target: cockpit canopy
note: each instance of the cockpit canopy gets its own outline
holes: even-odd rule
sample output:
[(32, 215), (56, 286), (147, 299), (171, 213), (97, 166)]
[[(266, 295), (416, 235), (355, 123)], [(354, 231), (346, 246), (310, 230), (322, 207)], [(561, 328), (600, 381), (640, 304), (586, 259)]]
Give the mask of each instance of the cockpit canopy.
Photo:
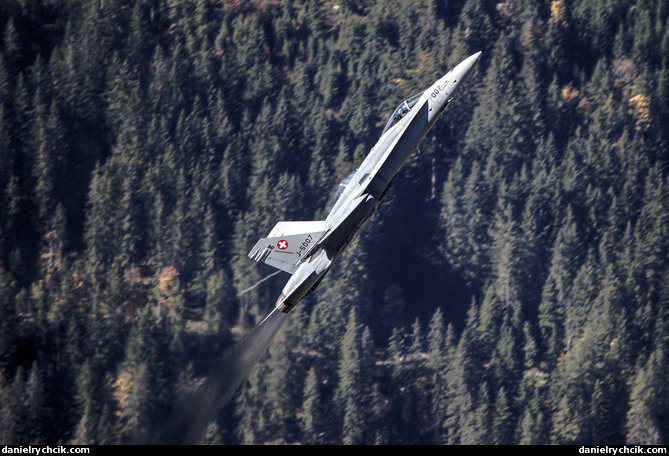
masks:
[(423, 93), (421, 92), (403, 101), (396, 109), (391, 116), (386, 125), (384, 129), (382, 134), (384, 133), (403, 118), (413, 107), (417, 102)]

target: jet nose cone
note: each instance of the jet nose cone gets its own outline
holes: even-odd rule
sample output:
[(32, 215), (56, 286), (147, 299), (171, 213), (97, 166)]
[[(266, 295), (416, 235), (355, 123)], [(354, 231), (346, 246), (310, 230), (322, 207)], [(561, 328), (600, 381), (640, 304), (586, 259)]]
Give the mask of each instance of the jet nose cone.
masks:
[(467, 79), (471, 73), (474, 67), (480, 58), (482, 52), (480, 51), (470, 56), (457, 65), (453, 72), (455, 77), (463, 84)]
[(480, 58), (482, 53), (481, 51), (478, 52), (470, 56), (458, 65), (458, 67), (461, 67), (463, 72), (470, 72)]

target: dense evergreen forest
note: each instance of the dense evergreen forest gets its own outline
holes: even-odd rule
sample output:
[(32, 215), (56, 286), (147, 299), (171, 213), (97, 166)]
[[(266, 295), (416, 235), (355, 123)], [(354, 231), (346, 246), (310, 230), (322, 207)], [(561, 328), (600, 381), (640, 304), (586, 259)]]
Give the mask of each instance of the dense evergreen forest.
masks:
[(168, 413), (178, 395), (204, 379), (226, 352), (270, 311), (287, 276), (284, 272), (240, 296), (240, 292), (274, 271), (245, 255), (278, 221), (322, 218), (331, 189), (363, 160), (398, 102), (424, 89), (469, 54), (484, 51), (473, 76), (400, 173), (384, 205), (314, 293), (291, 312), (266, 355), (204, 435), (201, 443), (408, 444), (669, 444), (669, 0), (283, 0), (1, 0), (0, 15), (0, 443), (116, 444)]

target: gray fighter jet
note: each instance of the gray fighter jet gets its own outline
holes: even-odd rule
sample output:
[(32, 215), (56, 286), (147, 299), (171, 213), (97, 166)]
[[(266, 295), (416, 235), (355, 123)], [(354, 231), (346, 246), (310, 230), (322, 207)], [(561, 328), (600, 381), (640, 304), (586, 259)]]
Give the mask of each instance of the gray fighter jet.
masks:
[(481, 51), (463, 61), (433, 84), (430, 88), (403, 101), (391, 115), (380, 138), (357, 170), (340, 183), (340, 194), (325, 220), (315, 221), (279, 221), (267, 237), (259, 240), (248, 255), (256, 261), (262, 262), (292, 274), (276, 303), (276, 308), (286, 314), (308, 294), (315, 290), (333, 263), (351, 242), (382, 203), (393, 180), (403, 165), (462, 87), (480, 57)]

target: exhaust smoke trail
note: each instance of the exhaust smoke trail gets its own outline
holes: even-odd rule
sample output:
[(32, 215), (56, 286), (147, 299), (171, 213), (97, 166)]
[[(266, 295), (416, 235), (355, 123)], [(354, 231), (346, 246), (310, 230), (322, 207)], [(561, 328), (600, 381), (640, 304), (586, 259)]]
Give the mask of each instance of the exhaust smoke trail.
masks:
[(200, 443), (209, 423), (216, 419), (217, 412), (226, 405), (260, 359), (266, 352), (272, 340), (285, 320), (287, 314), (281, 312), (271, 313), (261, 326), (257, 326), (242, 340), (236, 346), (199, 387), (177, 400), (172, 413), (165, 419), (155, 424), (150, 432), (136, 436), (130, 444), (187, 444), (191, 445)]
[[(241, 384), (249, 375), (252, 369), (266, 352), (272, 340), (285, 320), (286, 314), (282, 312), (272, 312), (268, 316), (231, 350), (200, 386), (178, 398), (170, 414), (164, 419), (154, 423), (150, 430), (142, 430), (131, 437), (128, 443), (135, 444), (199, 444), (209, 424), (216, 419), (217, 414), (230, 400)], [(242, 296), (281, 272), (281, 269), (263, 278), (253, 285), (241, 291), (237, 296)]]

